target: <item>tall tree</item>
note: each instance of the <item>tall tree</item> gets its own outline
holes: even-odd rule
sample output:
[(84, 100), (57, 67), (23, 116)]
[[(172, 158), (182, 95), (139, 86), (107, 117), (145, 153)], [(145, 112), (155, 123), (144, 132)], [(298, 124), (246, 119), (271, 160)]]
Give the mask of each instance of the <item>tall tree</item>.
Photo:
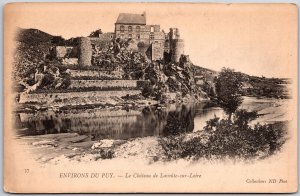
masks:
[(242, 88), (242, 79), (241, 75), (236, 72), (235, 73), (233, 69), (226, 68), (222, 68), (222, 69), (217, 78), (215, 79), (216, 95), (219, 105), (222, 107), (228, 116), (228, 120), (231, 121), (231, 117), (232, 115), (237, 109), (241, 104), (243, 99), (242, 98), (241, 94)]

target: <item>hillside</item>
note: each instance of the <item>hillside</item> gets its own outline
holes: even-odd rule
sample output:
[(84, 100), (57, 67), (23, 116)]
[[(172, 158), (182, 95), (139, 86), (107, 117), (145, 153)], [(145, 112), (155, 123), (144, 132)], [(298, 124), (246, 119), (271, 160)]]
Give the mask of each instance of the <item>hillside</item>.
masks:
[(32, 46), (36, 46), (40, 44), (44, 44), (46, 43), (50, 44), (52, 40), (55, 36), (49, 34), (40, 30), (36, 29), (27, 29), (19, 28), (17, 31), (16, 41), (32, 45)]
[(19, 28), (17, 36), (15, 38), (16, 44), (17, 46), (15, 54), (14, 71), (14, 75), (17, 81), (23, 81), (31, 77), (29, 76), (39, 64), (44, 63), (46, 55), (49, 54), (49, 48), (53, 45), (52, 41), (55, 36), (53, 36), (37, 29), (25, 29)]
[[(79, 40), (78, 38), (73, 38), (66, 40), (59, 36), (54, 36), (37, 29), (25, 29), (19, 28), (18, 33), (15, 40), (17, 45), (17, 49), (15, 56), (14, 76), (19, 83), (25, 83), (30, 85), (34, 85), (34, 79), (32, 76), (38, 66), (44, 63), (50, 53), (49, 49), (56, 45), (66, 45), (73, 46), (78, 44)], [(286, 98), (288, 97), (288, 91), (287, 87), (288, 81), (285, 79), (260, 77), (247, 75), (247, 74), (239, 72), (243, 81), (244, 87), (244, 95), (250, 96), (263, 97)], [(210, 69), (194, 65), (189, 63), (192, 69), (188, 71), (187, 78), (183, 80), (182, 75), (174, 74), (167, 76), (171, 78), (166, 82), (173, 92), (178, 91), (176, 82), (180, 81), (181, 85), (187, 90), (184, 91), (193, 91), (189, 86), (188, 77), (193, 76), (198, 90), (203, 91), (210, 96), (214, 96), (214, 79), (218, 76), (218, 72)], [(109, 61), (109, 67), (114, 66), (123, 67), (125, 74), (125, 78), (139, 79), (141, 74), (141, 70), (145, 69), (140, 66), (140, 64), (147, 64), (139, 54), (133, 54), (133, 56), (124, 49), (123, 52), (115, 56), (109, 56), (106, 54), (100, 54), (94, 57), (94, 61), (97, 62), (96, 66), (90, 67), (89, 69), (99, 68)], [(170, 70), (173, 70), (168, 64), (164, 65)], [(173, 68), (176, 70), (186, 66), (180, 65), (179, 68)], [(57, 65), (60, 64), (57, 62), (51, 62)], [(148, 77), (153, 80), (153, 75)], [(171, 71), (165, 70), (168, 74)], [(154, 73), (159, 70), (152, 71)], [(156, 75), (160, 75), (157, 72)]]

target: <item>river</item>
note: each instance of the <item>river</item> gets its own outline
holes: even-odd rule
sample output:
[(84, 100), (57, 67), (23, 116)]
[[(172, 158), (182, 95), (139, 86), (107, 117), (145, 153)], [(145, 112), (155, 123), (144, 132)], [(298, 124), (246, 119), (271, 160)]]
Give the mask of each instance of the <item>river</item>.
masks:
[[(27, 136), (62, 133), (76, 133), (84, 135), (89, 135), (92, 140), (111, 139), (126, 139), (151, 136), (165, 136), (191, 132), (195, 131), (202, 130), (208, 120), (215, 116), (225, 118), (225, 112), (220, 107), (210, 107), (207, 102), (197, 104), (181, 105), (171, 105), (165, 108), (153, 106), (138, 110), (102, 109), (63, 110), (65, 111), (55, 110), (39, 111), (32, 113), (16, 113), (17, 135), (21, 137)], [(286, 100), (266, 99), (259, 99), (246, 97), (241, 107), (250, 110), (256, 110), (265, 115), (262, 118), (263, 122), (267, 122), (270, 119), (286, 117), (285, 112), (282, 108), (286, 108)], [(287, 119), (278, 119), (282, 121)]]

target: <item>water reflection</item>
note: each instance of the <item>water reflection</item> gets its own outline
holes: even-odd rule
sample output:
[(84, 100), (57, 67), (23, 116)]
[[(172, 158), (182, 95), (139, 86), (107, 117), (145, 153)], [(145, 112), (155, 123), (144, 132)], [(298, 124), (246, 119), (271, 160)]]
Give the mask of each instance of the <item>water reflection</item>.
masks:
[(142, 110), (131, 110), (127, 111), (123, 110), (110, 110), (96, 109), (69, 111), (42, 111), (35, 113), (21, 113), (17, 114), (18, 136), (32, 135), (53, 134), (58, 133), (75, 132), (81, 134), (89, 135), (92, 140), (105, 139), (125, 139), (150, 136), (166, 136), (189, 132), (202, 129), (206, 121), (211, 118), (216, 114), (222, 113), (222, 109), (210, 108), (205, 108), (205, 103), (201, 104), (193, 105), (172, 105), (166, 108), (154, 107), (147, 107)]

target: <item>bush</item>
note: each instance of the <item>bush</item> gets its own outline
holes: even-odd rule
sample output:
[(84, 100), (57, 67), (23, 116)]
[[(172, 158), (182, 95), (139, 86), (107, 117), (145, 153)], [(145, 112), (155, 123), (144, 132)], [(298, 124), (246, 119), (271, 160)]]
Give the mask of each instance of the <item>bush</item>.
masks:
[(152, 86), (153, 85), (148, 84), (144, 86), (142, 90), (142, 95), (147, 98), (148, 98), (154, 94), (154, 90)]
[(286, 127), (277, 124), (267, 125), (256, 124), (253, 128), (248, 125), (251, 120), (254, 120), (257, 116), (257, 112), (248, 112), (244, 110), (238, 110), (235, 115), (233, 122), (229, 121), (226, 119), (220, 119), (216, 117), (208, 121), (201, 134), (191, 139), (186, 139), (185, 135), (178, 136), (174, 136), (160, 139), (160, 143), (164, 149), (164, 153), (167, 159), (188, 158), (198, 159), (202, 158), (211, 159), (215, 158), (220, 159), (228, 157), (233, 158), (251, 159), (256, 158), (264, 158), (269, 156), (280, 150), (286, 139), (285, 135), (286, 133)]
[(138, 42), (137, 46), (139, 47), (137, 48), (144, 48), (145, 47), (145, 43), (143, 42)]

